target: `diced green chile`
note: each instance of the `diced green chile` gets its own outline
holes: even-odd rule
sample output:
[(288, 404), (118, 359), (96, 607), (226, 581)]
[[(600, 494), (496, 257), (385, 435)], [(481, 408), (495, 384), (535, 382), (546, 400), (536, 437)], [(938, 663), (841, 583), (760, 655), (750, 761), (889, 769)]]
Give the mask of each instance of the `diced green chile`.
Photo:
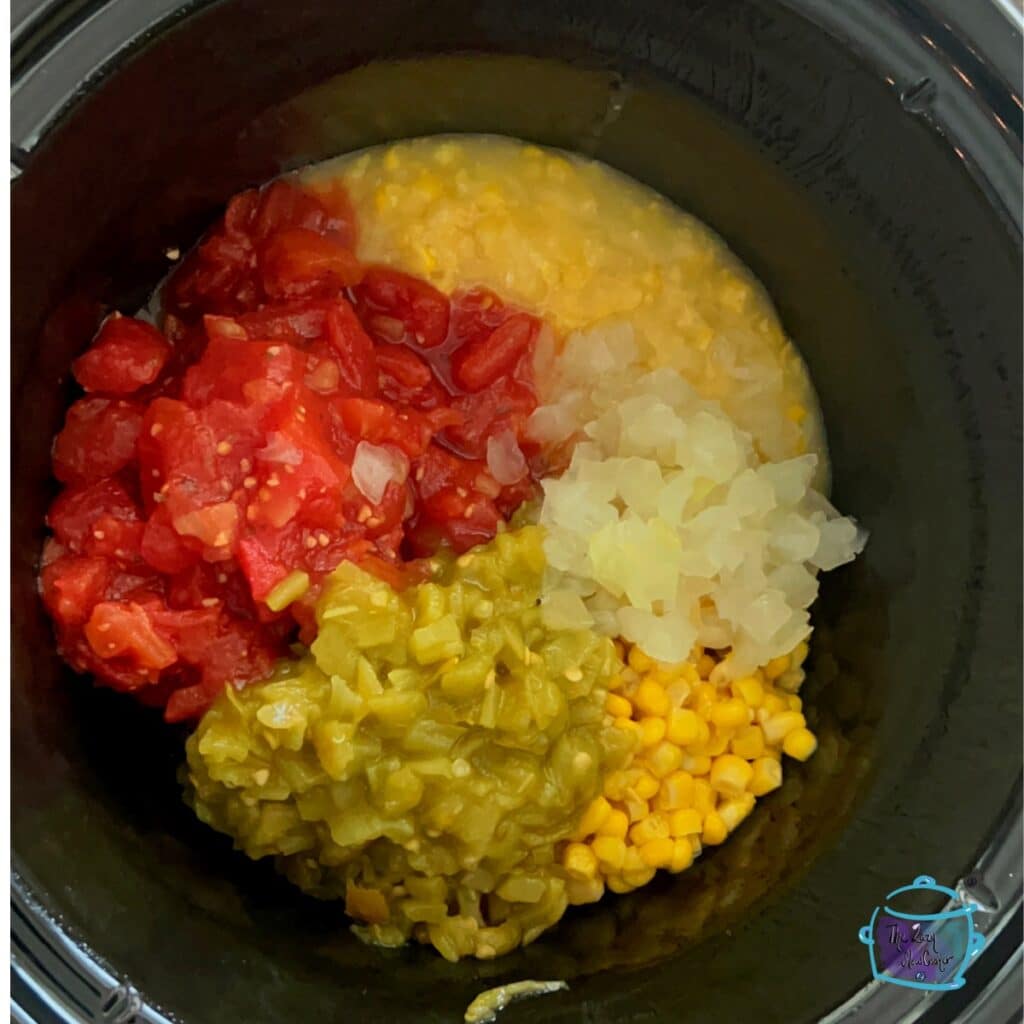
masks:
[[(343, 564), (329, 578), (317, 606), (318, 636), (306, 656), (280, 666), (270, 681), (224, 690), (189, 740), (187, 798), (203, 821), (233, 836), (237, 846), (254, 859), (273, 855), (285, 876), (316, 897), (346, 899), (348, 910), (367, 922), (355, 931), (365, 940), (391, 946), (411, 938), (431, 943), (447, 958), (496, 956), (533, 939), (557, 921), (567, 906), (566, 876), (556, 860), (555, 845), (569, 836), (607, 771), (624, 764), (632, 741), (627, 733), (607, 724), (602, 709), (609, 679), (622, 668), (611, 640), (586, 631), (552, 630), (543, 625), (538, 605), (544, 563), (541, 529), (529, 526), (498, 535), (493, 542), (456, 559), (439, 556), (434, 579), (400, 593), (352, 564)], [(382, 920), (377, 896), (368, 903), (367, 890), (379, 891), (387, 907)]]

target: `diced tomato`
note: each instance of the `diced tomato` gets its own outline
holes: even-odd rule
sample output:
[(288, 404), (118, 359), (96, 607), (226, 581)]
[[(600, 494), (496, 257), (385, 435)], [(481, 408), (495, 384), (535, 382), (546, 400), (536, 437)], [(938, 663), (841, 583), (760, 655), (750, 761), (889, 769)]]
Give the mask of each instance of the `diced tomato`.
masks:
[(259, 410), (216, 401), (197, 411), (178, 401), (161, 398), (152, 402), (146, 414), (139, 446), (140, 482), (145, 507), (150, 510), (165, 501), (175, 516), (230, 499), (246, 474), (245, 465), (252, 466), (252, 457), (261, 439), (258, 424), (253, 421)]
[[(140, 513), (136, 503), (122, 484), (115, 480), (107, 479), (86, 485), (70, 487), (61, 493), (51, 506), (46, 518), (58, 541), (73, 552), (81, 554), (94, 554), (105, 537), (97, 539), (94, 534), (97, 522), (102, 518), (133, 524), (140, 523)], [(105, 550), (105, 544), (98, 549)]]
[(276, 585), (288, 575), (290, 570), (276, 558), (276, 554), (264, 541), (250, 533), (239, 542), (237, 555), (238, 561), (249, 583), (254, 598), (259, 601), (263, 601)]
[(450, 397), (435, 377), (429, 365), (408, 347), (397, 345), (382, 345), (377, 348), (378, 381), (381, 395), (390, 402), (400, 405), (407, 405), (419, 410), (440, 413), (447, 411)]
[(184, 378), (183, 399), (188, 405), (199, 406), (218, 398), (243, 405), (257, 403), (264, 406), (272, 405), (286, 398), (301, 383), (304, 367), (303, 355), (293, 346), (286, 343), (250, 341), (219, 336), (211, 338), (201, 360), (189, 369)]
[(278, 179), (259, 191), (249, 231), (258, 241), (265, 241), (281, 230), (292, 228), (301, 228), (319, 232), (324, 230), (328, 217), (327, 212), (315, 196), (282, 179)]
[(345, 428), (353, 439), (367, 441), (373, 444), (394, 444), (412, 459), (424, 451), (431, 438), (432, 430), (427, 419), (413, 410), (401, 411), (388, 403), (360, 398), (345, 398), (336, 400), (333, 404), (340, 414)]
[(98, 657), (105, 659), (128, 657), (140, 670), (157, 672), (175, 662), (178, 658), (172, 645), (157, 632), (144, 607), (133, 602), (114, 601), (97, 604), (85, 627), (85, 635), (91, 647)]
[[(228, 558), (237, 541), (240, 519), (240, 509), (234, 501), (225, 501), (194, 508), (187, 495), (182, 495), (181, 489), (173, 489), (168, 496), (167, 507), (174, 529), (183, 537), (194, 537), (208, 549), (219, 549), (219, 557)], [(211, 556), (207, 550), (207, 558)]]
[(200, 718), (213, 701), (215, 694), (201, 684), (196, 684), (175, 690), (167, 697), (165, 709), (165, 720), (169, 723), (177, 723)]
[(142, 419), (142, 412), (138, 405), (121, 400), (92, 397), (76, 401), (68, 411), (64, 427), (55, 440), (53, 452), (54, 475), (65, 484), (86, 483), (114, 475), (134, 460)]
[(480, 337), (465, 344), (455, 352), (452, 358), (452, 372), (455, 383), (466, 392), (478, 392), (492, 385), (502, 376), (512, 372), (521, 358), (528, 352), (537, 328), (537, 320), (525, 314), (514, 314), (487, 336)]
[(320, 183), (312, 183), (306, 186), (309, 194), (315, 196), (327, 214), (327, 219), (320, 229), (337, 237), (341, 244), (354, 251), (357, 247), (358, 235), (356, 215), (347, 189), (339, 182), (332, 181)]
[(91, 554), (104, 557), (123, 565), (128, 565), (140, 558), (140, 549), (145, 525), (141, 521), (121, 519), (117, 516), (104, 513), (93, 522), (91, 539), (87, 546)]
[(141, 543), (141, 554), (146, 562), (161, 573), (172, 574), (181, 572), (193, 565), (200, 557), (200, 549), (191, 545), (175, 528), (166, 505), (160, 504), (146, 523)]
[[(307, 644), (315, 637), (315, 602), (322, 580), (344, 560), (357, 561), (398, 587), (430, 573), (427, 564), (403, 561), (447, 545), (459, 551), (492, 538), (500, 521), (530, 495), (545, 462), (522, 437), (522, 426), (536, 404), (527, 363), (538, 321), (481, 288), (458, 294), (453, 302), (428, 283), (385, 267), (363, 270), (353, 254), (357, 224), (342, 186), (318, 185), (315, 192), (284, 180), (234, 196), (219, 223), (182, 262), (163, 291), (164, 334), (139, 320), (114, 316), (106, 321), (74, 372), (91, 395), (74, 404), (54, 448), (54, 472), (67, 486), (47, 516), (55, 535), (45, 546), (39, 583), (64, 656), (73, 667), (164, 711), (170, 721), (189, 721), (203, 713), (223, 687), (266, 677), (297, 633)], [(352, 480), (351, 467), (360, 441), (396, 447), (410, 460), (409, 477), (390, 481), (376, 504), (368, 501)], [(504, 488), (489, 473), (485, 459), (488, 437), (508, 428), (520, 439), (533, 475)], [(297, 569), (312, 577), (307, 595), (282, 612), (271, 612), (264, 600), (279, 582)]]
[(169, 722), (193, 720), (202, 715), (225, 685), (239, 685), (268, 676), (280, 651), (267, 644), (263, 635), (251, 623), (237, 622), (222, 623), (199, 656), (202, 666), (202, 683), (176, 689), (168, 698), (164, 718)]
[(483, 391), (458, 397), (452, 401), (452, 407), (462, 415), (462, 423), (444, 430), (444, 440), (455, 450), (469, 458), (485, 458), (488, 438), (506, 429), (511, 430), (517, 437), (521, 437), (527, 419), (536, 407), (536, 396), (527, 385), (505, 377), (500, 379)]
[(222, 228), (211, 233), (178, 267), (163, 290), (163, 304), (169, 312), (192, 319), (205, 312), (236, 315), (254, 307), (261, 296), (254, 276), (256, 252), (252, 239), (238, 232), (227, 232)]
[(377, 341), (384, 343), (406, 343), (425, 349), (431, 349), (444, 343), (448, 335), (450, 307), (447, 297), (425, 281), (397, 271), (381, 267), (374, 267), (367, 270), (361, 283), (353, 290), (360, 318)]
[(332, 349), (337, 353), (341, 379), (348, 388), (355, 394), (371, 398), (377, 393), (378, 377), (377, 361), (373, 344), (348, 301), (341, 300), (327, 312), (326, 321), (327, 338)]
[(478, 287), (464, 292), (456, 293), (452, 301), (452, 332), (460, 344), (473, 344), (486, 338), (509, 317), (510, 312), (499, 297), (489, 289)]
[(283, 229), (297, 227), (311, 230), (331, 238), (349, 250), (354, 250), (357, 240), (354, 211), (346, 189), (341, 184), (333, 183), (321, 186), (299, 186), (285, 179), (277, 179), (260, 191), (258, 205), (253, 218), (251, 232), (258, 240), (265, 240)]
[(246, 190), (233, 196), (227, 204), (221, 227), (222, 231), (231, 236), (248, 236), (253, 234), (253, 227), (256, 213), (260, 205), (260, 190), (255, 188)]
[(270, 674), (275, 661), (282, 653), (280, 646), (271, 639), (273, 635), (251, 623), (235, 620), (228, 622), (223, 621), (214, 640), (201, 655), (205, 685), (213, 686), (213, 693), (219, 692), (225, 683), (229, 685), (264, 678)]
[(428, 386), (434, 378), (429, 367), (425, 362), (409, 349), (401, 346), (382, 346), (377, 355), (377, 361), (381, 376), (393, 386), (397, 386), (411, 393), (419, 391)]
[(326, 396), (336, 394), (342, 385), (342, 374), (337, 355), (331, 347), (323, 342), (316, 342), (310, 348), (307, 354), (307, 367), (304, 379), (305, 385), (317, 394)]
[(461, 552), (491, 539), (494, 535), (501, 518), (493, 502), (482, 494), (467, 491), (464, 487), (446, 486), (422, 499), (417, 521), (408, 536), (419, 556), (428, 554), (438, 544), (438, 538), (448, 542), (454, 550)]
[(41, 572), (41, 586), (43, 598), (51, 614), (61, 622), (70, 625), (77, 625), (87, 621), (95, 604), (103, 599), (111, 571), (109, 563), (104, 558), (65, 555), (46, 565)]
[(288, 415), (280, 418), (268, 434), (266, 447), (256, 452), (257, 472), (256, 500), (248, 506), (247, 519), (256, 526), (267, 525), (280, 528), (302, 512), (304, 518), (325, 526), (337, 526), (342, 490), (349, 477), (349, 465), (340, 459), (325, 437), (324, 413), (313, 396), (307, 396), (308, 403), (290, 410)]
[(299, 300), (292, 303), (271, 305), (255, 312), (247, 313), (236, 320), (245, 328), (249, 337), (255, 340), (280, 340), (299, 345), (326, 337), (326, 314), (333, 305), (333, 300), (315, 302), (307, 300)]
[(146, 609), (147, 615), (155, 630), (174, 648), (177, 658), (194, 665), (203, 665), (204, 654), (216, 640), (222, 617), (219, 607), (215, 606), (180, 610), (170, 609), (161, 601)]
[(129, 394), (156, 380), (168, 359), (170, 348), (164, 336), (152, 325), (137, 319), (114, 314), (106, 319), (89, 350), (75, 361), (72, 369), (76, 379), (86, 391), (118, 395)]
[(185, 569), (170, 576), (167, 582), (167, 603), (171, 609), (207, 608), (210, 601), (216, 600), (225, 611), (234, 617), (245, 619), (255, 619), (257, 611), (244, 576), (235, 564), (228, 562), (212, 563), (197, 561)]
[(362, 276), (362, 268), (354, 254), (334, 239), (319, 234), (307, 228), (297, 227), (280, 231), (272, 236), (260, 252), (260, 265), (264, 290), (273, 299), (286, 299), (335, 293), (358, 282)]

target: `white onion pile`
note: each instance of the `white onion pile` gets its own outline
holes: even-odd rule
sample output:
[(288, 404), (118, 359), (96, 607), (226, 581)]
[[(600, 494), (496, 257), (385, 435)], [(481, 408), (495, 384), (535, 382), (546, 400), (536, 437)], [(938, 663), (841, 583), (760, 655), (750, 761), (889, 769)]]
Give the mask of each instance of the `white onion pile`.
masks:
[(843, 518), (812, 484), (818, 457), (809, 454), (779, 462), (761, 462), (750, 438), (715, 403), (703, 401), (674, 369), (648, 371), (637, 363), (637, 349), (628, 323), (570, 335), (558, 366), (554, 401), (534, 412), (529, 429), (535, 440), (554, 445), (578, 436), (569, 467), (561, 477), (545, 480), (540, 522), (547, 528), (545, 550), (550, 568), (544, 614), (552, 627), (594, 627), (610, 635), (622, 635), (659, 661), (676, 662), (688, 658), (695, 643), (717, 649), (732, 647), (725, 675), (744, 674), (793, 649), (811, 630), (807, 609), (818, 594), (817, 573), (850, 561), (865, 546), (866, 535), (851, 518)]

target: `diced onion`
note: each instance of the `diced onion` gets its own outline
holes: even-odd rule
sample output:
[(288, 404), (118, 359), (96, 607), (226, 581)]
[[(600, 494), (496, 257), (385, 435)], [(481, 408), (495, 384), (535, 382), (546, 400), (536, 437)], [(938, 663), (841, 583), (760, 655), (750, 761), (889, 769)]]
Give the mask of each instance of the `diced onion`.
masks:
[(357, 488), (372, 505), (379, 504), (385, 494), (388, 484), (392, 482), (403, 484), (408, 476), (409, 462), (405, 454), (393, 447), (375, 445), (362, 440), (357, 446), (352, 466), (352, 478)]
[(575, 623), (591, 616), (596, 629), (626, 637), (658, 660), (675, 661), (687, 657), (694, 644), (732, 649), (723, 672), (728, 677), (751, 670), (790, 650), (811, 632), (807, 609), (818, 593), (816, 574), (849, 561), (865, 546), (866, 534), (852, 519), (843, 518), (814, 486), (817, 458), (813, 454), (767, 463), (750, 437), (717, 403), (702, 400), (677, 370), (665, 367), (651, 372), (639, 361), (629, 325), (614, 324), (572, 334), (558, 363), (556, 384), (528, 422), (530, 438), (555, 444), (576, 434), (588, 439), (575, 445), (569, 467), (561, 477), (544, 479), (540, 523), (546, 528), (545, 549), (548, 565), (546, 616)]
[(505, 430), (487, 439), (487, 463), (490, 473), (498, 483), (504, 486), (515, 484), (528, 474), (528, 465), (512, 430)]
[(302, 463), (304, 456), (302, 450), (284, 435), (278, 432), (270, 432), (267, 436), (267, 445), (255, 453), (257, 460), (272, 462), (288, 465), (298, 465)]

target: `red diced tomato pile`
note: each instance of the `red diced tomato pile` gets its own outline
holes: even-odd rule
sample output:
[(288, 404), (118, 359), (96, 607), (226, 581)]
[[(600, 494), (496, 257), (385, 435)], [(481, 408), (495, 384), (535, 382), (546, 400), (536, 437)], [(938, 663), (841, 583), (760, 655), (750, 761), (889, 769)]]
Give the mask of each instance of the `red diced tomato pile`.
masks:
[[(171, 722), (197, 717), (222, 687), (264, 677), (311, 616), (318, 583), (344, 559), (354, 560), (397, 584), (415, 570), (405, 564), (446, 544), (459, 552), (488, 539), (536, 487), (530, 461), (537, 456), (522, 433), (536, 402), (532, 378), (533, 349), (542, 323), (481, 288), (446, 296), (426, 282), (385, 267), (361, 265), (354, 253), (358, 229), (348, 197), (339, 186), (313, 193), (281, 180), (232, 198), (221, 221), (177, 269), (163, 290), (164, 330), (130, 317), (111, 314), (72, 371), (86, 394), (72, 405), (53, 449), (53, 472), (66, 487), (50, 508), (41, 576), (42, 596), (56, 624), (62, 653), (75, 668), (164, 709)], [(312, 582), (303, 600), (275, 613), (266, 602), (276, 587), (298, 570)]]

